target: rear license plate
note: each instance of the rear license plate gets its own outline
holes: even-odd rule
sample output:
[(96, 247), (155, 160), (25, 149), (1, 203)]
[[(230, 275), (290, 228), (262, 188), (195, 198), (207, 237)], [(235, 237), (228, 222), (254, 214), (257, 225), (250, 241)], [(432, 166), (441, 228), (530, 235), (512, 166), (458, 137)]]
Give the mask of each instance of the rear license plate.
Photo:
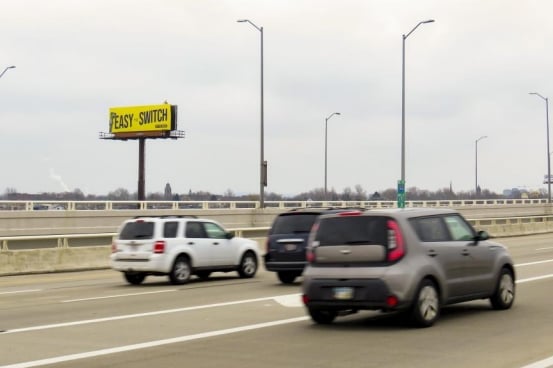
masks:
[(333, 288), (333, 294), (335, 299), (340, 300), (346, 300), (353, 299), (354, 293), (354, 289), (351, 287), (337, 287)]
[(288, 251), (295, 251), (297, 247), (296, 244), (286, 244), (285, 246), (285, 250)]

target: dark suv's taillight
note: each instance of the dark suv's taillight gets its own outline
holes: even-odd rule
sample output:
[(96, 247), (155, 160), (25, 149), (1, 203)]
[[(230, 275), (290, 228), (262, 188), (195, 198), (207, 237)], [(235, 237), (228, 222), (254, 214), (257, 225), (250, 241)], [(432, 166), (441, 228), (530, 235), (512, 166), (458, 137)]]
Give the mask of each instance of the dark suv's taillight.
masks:
[(154, 245), (154, 247), (153, 252), (156, 254), (160, 254), (164, 253), (165, 249), (165, 241), (156, 241)]
[(388, 251), (387, 260), (390, 262), (394, 262), (400, 260), (405, 254), (405, 248), (404, 239), (399, 226), (397, 222), (393, 220), (387, 220), (388, 245)]

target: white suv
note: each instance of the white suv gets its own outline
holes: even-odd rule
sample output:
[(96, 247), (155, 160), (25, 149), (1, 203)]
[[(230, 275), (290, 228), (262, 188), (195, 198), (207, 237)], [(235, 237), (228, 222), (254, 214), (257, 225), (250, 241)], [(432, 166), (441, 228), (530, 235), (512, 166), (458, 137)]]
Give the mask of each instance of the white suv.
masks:
[(172, 284), (185, 284), (193, 274), (202, 279), (207, 279), (212, 272), (219, 271), (226, 272), (237, 271), (241, 278), (253, 278), (258, 268), (259, 253), (257, 241), (236, 237), (216, 222), (211, 220), (179, 216), (160, 217), (139, 217), (125, 221), (121, 226), (116, 237), (113, 242), (110, 262), (113, 269), (124, 273), (125, 279), (132, 284), (141, 284), (147, 275), (167, 275)]

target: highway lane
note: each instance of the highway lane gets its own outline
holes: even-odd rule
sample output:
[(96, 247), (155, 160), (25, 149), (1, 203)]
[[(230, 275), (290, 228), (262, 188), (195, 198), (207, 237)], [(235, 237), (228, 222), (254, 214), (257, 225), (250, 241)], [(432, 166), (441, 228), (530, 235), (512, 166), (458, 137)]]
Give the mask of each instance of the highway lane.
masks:
[(553, 362), (538, 363), (553, 356), (553, 250), (552, 234), (498, 240), (508, 246), (516, 261), (518, 278), (517, 297), (513, 309), (499, 312), (491, 310), (487, 301), (471, 302), (445, 308), (442, 317), (434, 327), (427, 329), (415, 329), (407, 327), (393, 315), (365, 312), (339, 319), (331, 326), (316, 326), (308, 319), (299, 301), (299, 284), (288, 286), (278, 284), (273, 274), (261, 271), (256, 278), (249, 280), (238, 279), (234, 274), (215, 274), (212, 280), (205, 282), (198, 281), (182, 286), (174, 286), (167, 283), (166, 278), (152, 277), (139, 287), (126, 285), (120, 274), (109, 270), (73, 273), (5, 277), (0, 280), (0, 331), (0, 367), (151, 367), (168, 367), (186, 365), (197, 367), (279, 367), (283, 366), (340, 367), (523, 367), (538, 361), (536, 368), (553, 367)]

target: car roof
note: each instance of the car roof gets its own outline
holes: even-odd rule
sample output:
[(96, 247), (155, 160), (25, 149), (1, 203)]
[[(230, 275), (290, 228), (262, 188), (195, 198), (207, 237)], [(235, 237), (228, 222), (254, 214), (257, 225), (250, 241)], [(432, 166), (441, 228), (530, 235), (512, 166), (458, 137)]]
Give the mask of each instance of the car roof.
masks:
[(292, 215), (296, 213), (299, 214), (305, 213), (312, 214), (318, 214), (335, 213), (354, 210), (364, 210), (364, 208), (352, 207), (304, 207), (300, 208), (295, 208), (288, 211), (280, 214), (281, 215)]
[[(371, 216), (389, 216), (397, 218), (408, 218), (417, 217), (438, 215), (449, 214), (458, 214), (460, 213), (456, 210), (448, 208), (431, 208), (416, 207), (412, 208), (397, 208), (377, 209), (373, 209), (362, 211), (362, 215)], [(338, 216), (338, 214), (325, 214), (324, 217), (329, 217)]]

